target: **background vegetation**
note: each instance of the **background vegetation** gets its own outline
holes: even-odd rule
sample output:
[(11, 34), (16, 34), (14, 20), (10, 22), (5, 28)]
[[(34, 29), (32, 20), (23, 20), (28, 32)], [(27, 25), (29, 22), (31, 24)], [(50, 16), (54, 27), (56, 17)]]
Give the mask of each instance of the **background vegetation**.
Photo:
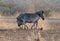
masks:
[[(35, 12), (39, 10), (44, 10), (45, 11), (45, 17), (50, 17), (51, 18), (52, 17), (52, 18), (56, 18), (57, 17), (57, 18), (60, 18), (59, 13), (60, 13), (60, 5), (59, 4), (60, 4), (60, 0), (57, 0), (57, 1), (56, 0), (54, 1), (54, 0), (0, 0), (0, 14), (1, 16), (14, 16), (15, 17), (14, 15), (18, 14), (19, 13), (20, 14), (20, 12)], [(57, 16), (56, 15), (55, 13), (57, 12), (57, 14), (58, 14)], [(53, 17), (52, 15), (54, 15)], [(59, 17), (57, 17), (58, 15)], [(17, 12), (19, 12), (17, 13)], [(56, 17), (55, 16), (56, 16)]]

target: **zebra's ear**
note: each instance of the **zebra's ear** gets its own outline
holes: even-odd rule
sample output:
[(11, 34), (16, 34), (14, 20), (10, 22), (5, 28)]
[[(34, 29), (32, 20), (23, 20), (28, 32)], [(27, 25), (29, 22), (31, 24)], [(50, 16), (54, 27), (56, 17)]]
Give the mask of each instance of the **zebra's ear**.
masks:
[(43, 9), (42, 11), (42, 15), (44, 13)]

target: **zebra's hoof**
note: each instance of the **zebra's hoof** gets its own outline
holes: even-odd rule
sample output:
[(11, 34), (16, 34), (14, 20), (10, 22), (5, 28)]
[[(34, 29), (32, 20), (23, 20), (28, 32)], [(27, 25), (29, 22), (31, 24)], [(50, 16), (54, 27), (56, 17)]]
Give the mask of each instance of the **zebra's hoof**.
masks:
[(43, 30), (43, 28), (40, 28), (40, 30)]

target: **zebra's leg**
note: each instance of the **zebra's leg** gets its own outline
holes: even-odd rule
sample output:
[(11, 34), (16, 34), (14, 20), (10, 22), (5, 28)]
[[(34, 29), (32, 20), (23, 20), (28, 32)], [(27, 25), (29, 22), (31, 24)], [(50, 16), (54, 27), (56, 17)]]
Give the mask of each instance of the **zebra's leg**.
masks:
[(28, 27), (25, 23), (25, 29), (28, 29)]
[(31, 28), (32, 30), (35, 24), (33, 22), (33, 26), (32, 24)]
[(37, 29), (38, 23), (36, 20), (34, 27), (35, 25), (35, 29)]
[(23, 23), (23, 29), (25, 29), (25, 23)]
[(23, 25), (22, 26), (21, 24), (20, 29), (23, 29)]
[(22, 23), (25, 25), (23, 25), (23, 29), (28, 29), (28, 25), (27, 27), (26, 23)]
[(18, 22), (18, 29), (22, 28), (21, 27), (21, 26)]
[(38, 24), (37, 20), (36, 22), (33, 22), (33, 24), (31, 28), (32, 30), (34, 26), (35, 28), (33, 29), (37, 29)]
[(17, 26), (19, 27), (18, 30), (21, 30), (23, 25), (19, 25), (21, 26)]
[(33, 28), (35, 25), (35, 24), (33, 21), (33, 26), (32, 24), (31, 29), (35, 29)]

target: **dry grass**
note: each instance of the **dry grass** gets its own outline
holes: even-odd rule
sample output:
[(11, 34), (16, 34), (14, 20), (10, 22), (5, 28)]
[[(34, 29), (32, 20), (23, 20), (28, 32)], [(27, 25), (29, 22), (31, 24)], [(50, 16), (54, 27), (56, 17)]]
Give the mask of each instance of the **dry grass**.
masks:
[(36, 30), (8, 30), (4, 31), (5, 30), (1, 31), (0, 32), (0, 41), (60, 41), (60, 29), (59, 31), (57, 30), (49, 30), (45, 31), (44, 29), (44, 31)]
[[(36, 29), (40, 29), (42, 26), (43, 30), (48, 30), (51, 29), (49, 30), (54, 29), (60, 29), (59, 26), (60, 28), (60, 20), (51, 19), (47, 19), (43, 20), (41, 18), (38, 22), (38, 28)], [(10, 18), (12, 19), (7, 18), (9, 19), (5, 18), (2, 17), (2, 19), (0, 19), (0, 29), (18, 29), (19, 28), (17, 24), (16, 19)], [(29, 27), (29, 30), (33, 24), (29, 23), (25, 24)]]
[[(60, 20), (52, 19), (48, 19), (42, 20), (42, 19), (38, 21), (38, 29), (42, 27), (43, 27), (43, 28), (42, 32), (41, 30), (20, 30), (22, 29), (18, 30), (17, 31), (18, 27), (16, 21), (16, 19), (4, 19), (4, 18), (3, 16), (1, 20), (0, 18), (0, 41), (60, 41)], [(31, 27), (33, 25), (28, 23), (28, 25), (27, 23), (28, 27)], [(3, 29), (3, 30), (2, 31), (2, 29)], [(4, 30), (5, 29), (7, 30)]]
[[(0, 19), (0, 29), (14, 29), (18, 28), (17, 23), (15, 19)], [(47, 20), (42, 21), (44, 20), (39, 20), (38, 23), (38, 29), (42, 27), (43, 27), (44, 30), (46, 30), (50, 28), (49, 24), (48, 24)], [(27, 23), (27, 26), (31, 28), (31, 26), (34, 24), (28, 23)]]

